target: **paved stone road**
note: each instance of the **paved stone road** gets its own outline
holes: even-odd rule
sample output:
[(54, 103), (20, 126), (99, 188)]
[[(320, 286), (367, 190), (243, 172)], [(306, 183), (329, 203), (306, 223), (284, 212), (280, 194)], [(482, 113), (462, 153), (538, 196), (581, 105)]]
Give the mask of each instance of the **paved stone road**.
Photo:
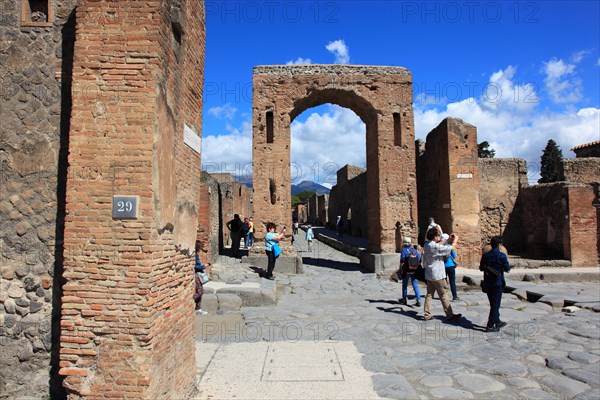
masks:
[[(454, 310), (464, 315), (457, 323), (444, 323), (440, 301), (435, 298), (433, 311), (439, 317), (431, 321), (422, 321), (422, 308), (398, 305), (401, 285), (392, 282), (379, 280), (373, 275), (360, 272), (357, 259), (323, 246), (316, 242), (314, 252), (302, 252), (305, 274), (292, 276), (277, 275), (278, 301), (277, 306), (241, 308), (245, 326), (225, 334), (205, 335), (198, 347), (238, 342), (319, 344), (352, 342), (362, 355), (361, 365), (371, 378), (372, 388), (380, 398), (405, 399), (456, 398), (541, 399), (600, 399), (600, 314), (587, 309), (567, 314), (546, 304), (523, 302), (513, 295), (504, 294), (500, 317), (509, 323), (500, 333), (484, 333), (489, 307), (484, 293), (459, 284), (461, 301), (453, 303)], [(599, 290), (596, 284), (570, 283), (564, 290)], [(270, 399), (305, 398), (286, 391), (269, 393)], [(208, 370), (199, 383), (200, 389), (210, 376), (210, 360), (205, 360), (201, 371)], [(301, 235), (297, 235), (295, 246), (303, 251), (307, 249)], [(226, 398), (212, 395), (201, 389), (199, 397)], [(413, 292), (409, 285), (409, 298)]]

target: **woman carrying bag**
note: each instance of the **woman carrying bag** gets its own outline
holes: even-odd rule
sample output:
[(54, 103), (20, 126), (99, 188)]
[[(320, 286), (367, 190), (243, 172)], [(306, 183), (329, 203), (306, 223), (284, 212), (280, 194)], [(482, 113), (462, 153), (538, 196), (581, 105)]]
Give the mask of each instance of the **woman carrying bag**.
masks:
[(281, 253), (281, 249), (279, 246), (278, 242), (284, 238), (285, 232), (286, 227), (284, 225), (279, 235), (275, 231), (277, 226), (273, 223), (267, 223), (267, 233), (265, 237), (265, 252), (268, 258), (268, 265), (267, 272), (265, 276), (266, 279), (273, 280), (273, 271), (275, 267), (276, 259)]

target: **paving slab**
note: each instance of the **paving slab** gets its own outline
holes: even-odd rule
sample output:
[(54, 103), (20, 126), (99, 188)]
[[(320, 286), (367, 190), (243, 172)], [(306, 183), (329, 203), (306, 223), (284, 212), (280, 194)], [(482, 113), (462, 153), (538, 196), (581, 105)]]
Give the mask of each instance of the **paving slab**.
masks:
[(209, 395), (211, 400), (232, 399), (261, 400), (274, 398), (283, 399), (382, 399), (373, 388), (372, 376), (376, 375), (365, 370), (360, 363), (362, 356), (351, 342), (322, 343), (309, 341), (292, 343), (282, 342), (234, 343), (208, 347), (204, 344), (197, 344), (197, 367), (202, 373), (198, 387), (199, 393), (196, 399), (206, 399)]

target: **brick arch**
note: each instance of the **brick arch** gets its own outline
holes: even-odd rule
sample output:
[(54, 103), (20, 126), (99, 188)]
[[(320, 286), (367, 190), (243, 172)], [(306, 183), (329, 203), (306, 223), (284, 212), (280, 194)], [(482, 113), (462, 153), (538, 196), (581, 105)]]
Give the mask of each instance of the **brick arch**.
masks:
[(290, 128), (292, 120), (306, 109), (326, 103), (333, 103), (353, 110), (365, 122), (367, 133), (367, 167), (368, 229), (369, 251), (375, 253), (396, 251), (395, 238), (398, 225), (404, 234), (416, 236), (417, 205), (414, 131), (412, 101), (412, 76), (406, 68), (398, 67), (336, 65), (259, 66), (254, 68), (253, 83), (253, 202), (257, 239), (264, 239), (266, 222), (272, 221), (279, 225), (291, 225)]

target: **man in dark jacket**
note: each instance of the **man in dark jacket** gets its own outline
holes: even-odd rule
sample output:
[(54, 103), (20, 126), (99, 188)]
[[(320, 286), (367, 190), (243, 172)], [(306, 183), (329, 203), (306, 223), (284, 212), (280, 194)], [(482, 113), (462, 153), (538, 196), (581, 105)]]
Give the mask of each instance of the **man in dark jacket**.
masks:
[(507, 256), (499, 248), (502, 243), (502, 238), (497, 236), (491, 239), (491, 245), (492, 249), (483, 255), (481, 259), (479, 269), (484, 272), (484, 278), (482, 284), (482, 288), (487, 294), (490, 305), (490, 310), (486, 332), (497, 332), (506, 325), (506, 322), (501, 321), (499, 313), (503, 291), (505, 285), (504, 272), (510, 272), (510, 267)]

